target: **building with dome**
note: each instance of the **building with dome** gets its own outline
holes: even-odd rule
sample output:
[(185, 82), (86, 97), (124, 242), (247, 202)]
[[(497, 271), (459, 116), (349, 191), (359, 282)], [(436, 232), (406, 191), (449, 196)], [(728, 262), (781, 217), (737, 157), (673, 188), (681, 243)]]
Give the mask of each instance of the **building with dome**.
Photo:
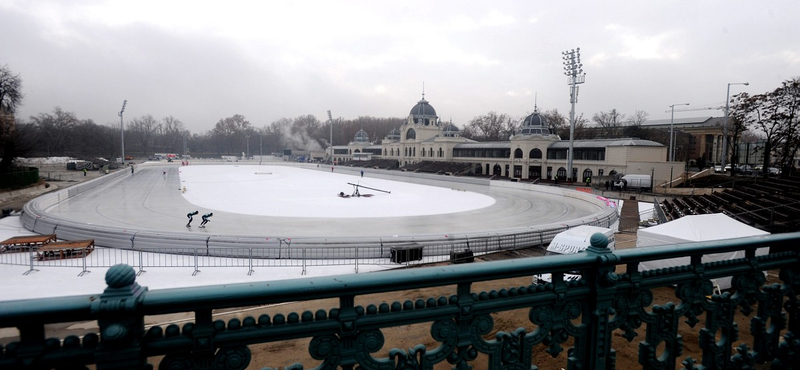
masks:
[[(393, 168), (415, 170), (421, 165), (429, 164), (443, 168), (450, 164), (460, 164), (457, 170), (448, 174), (487, 175), (524, 181), (545, 180), (564, 180), (568, 178), (567, 162), (569, 143), (550, 131), (545, 117), (540, 114), (537, 107), (524, 119), (520, 132), (510, 137), (508, 141), (479, 142), (461, 137), (458, 127), (451, 122), (442, 123), (433, 106), (425, 99), (424, 95), (412, 108), (404, 124), (400, 127), (390, 130), (380, 144), (372, 144), (363, 130), (359, 131), (348, 145), (334, 146), (334, 162), (341, 163), (356, 160), (375, 160), (390, 161)], [(662, 183), (674, 174), (680, 174), (683, 168), (679, 164), (666, 162), (667, 147), (657, 142), (632, 138), (618, 139), (577, 140), (573, 142), (574, 153), (572, 178), (582, 182), (592, 179), (605, 181), (615, 174), (640, 174), (653, 175), (655, 183)]]

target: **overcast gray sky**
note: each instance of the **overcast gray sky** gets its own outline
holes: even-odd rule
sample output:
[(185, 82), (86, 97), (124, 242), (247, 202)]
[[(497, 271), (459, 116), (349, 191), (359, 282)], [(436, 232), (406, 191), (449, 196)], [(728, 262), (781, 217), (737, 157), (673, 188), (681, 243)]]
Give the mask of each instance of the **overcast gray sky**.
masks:
[[(692, 103), (688, 108), (724, 105), (728, 82), (750, 82), (750, 86), (732, 86), (732, 92), (761, 93), (775, 89), (783, 81), (800, 75), (800, 32), (797, 26), (800, 1), (564, 1), (560, 2), (528, 1), (279, 1), (48, 1), (0, 0), (0, 63), (22, 76), (25, 101), (17, 115), (23, 119), (59, 107), (100, 124), (118, 123), (122, 101), (128, 99), (125, 120), (150, 113), (158, 119), (172, 114), (194, 133), (209, 131), (219, 119), (241, 113), (257, 128), (279, 119), (311, 114), (324, 121), (328, 109), (337, 117), (351, 119), (360, 116), (405, 117), (420, 98), (424, 81), (426, 97), (441, 118), (462, 127), (473, 117), (494, 111), (520, 117), (533, 111), (536, 93), (540, 110), (557, 109), (567, 116), (570, 109), (568, 79), (564, 76), (561, 52), (580, 47), (587, 82), (581, 85), (576, 111), (587, 116), (614, 108), (629, 115), (640, 109), (649, 113), (650, 119), (669, 118), (669, 104)], [(676, 117), (721, 116), (721, 111), (676, 112)]]

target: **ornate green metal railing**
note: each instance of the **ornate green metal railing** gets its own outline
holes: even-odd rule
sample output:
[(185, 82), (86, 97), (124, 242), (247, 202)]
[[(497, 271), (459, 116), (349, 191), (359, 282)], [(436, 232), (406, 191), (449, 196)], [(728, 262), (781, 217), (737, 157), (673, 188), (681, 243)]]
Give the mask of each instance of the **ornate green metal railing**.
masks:
[[(468, 370), (475, 359), (482, 355), (490, 369), (538, 369), (533, 356), (545, 353), (566, 359), (568, 369), (615, 369), (618, 341), (638, 341), (638, 363), (645, 369), (741, 369), (756, 368), (791, 369), (800, 367), (800, 306), (797, 301), (800, 284), (799, 232), (734, 240), (609, 251), (605, 237), (597, 233), (584, 253), (470, 264), (407, 269), (387, 272), (271, 282), (149, 291), (135, 282), (135, 269), (122, 264), (110, 268), (106, 276), (107, 287), (101, 295), (0, 302), (0, 327), (18, 327), (20, 339), (1, 348), (0, 368), (81, 368), (94, 363), (97, 369), (142, 369), (161, 355), (158, 369), (239, 369), (271, 366), (303, 369), (301, 364), (251, 363), (250, 345), (310, 337), (309, 356), (321, 362), (319, 369), (427, 369), (447, 367)], [(337, 307), (221, 321), (213, 319), (211, 310), (338, 297)], [(385, 349), (384, 329), (429, 322), (433, 348), (420, 344), (408, 349), (390, 349), (386, 357), (373, 355)], [(453, 287), (451, 295), (392, 302), (355, 303), (374, 298), (373, 294), (431, 287)], [(100, 329), (79, 337), (45, 338), (45, 324), (96, 321)], [(495, 328), (492, 313), (524, 309), (532, 328)], [(683, 341), (678, 325), (682, 319), (699, 332), (700, 358), (682, 357)], [(144, 328), (146, 316), (193, 311), (194, 322)], [(514, 287), (500, 286), (501, 279), (530, 276), (547, 272), (553, 273), (553, 282)], [(640, 272), (640, 262), (680, 257), (689, 257), (690, 264)], [(752, 343), (738, 344), (737, 310), (749, 316)], [(745, 257), (703, 264), (703, 255), (744, 250)], [(654, 303), (652, 289), (675, 286), (675, 302)], [(713, 295), (711, 279), (732, 276), (734, 290)], [(565, 282), (562, 273), (581, 270), (582, 279)], [(765, 285), (765, 271), (778, 272), (779, 280)], [(473, 283), (497, 285), (488, 291), (473, 291)], [(771, 247), (770, 254), (756, 257), (756, 248)]]

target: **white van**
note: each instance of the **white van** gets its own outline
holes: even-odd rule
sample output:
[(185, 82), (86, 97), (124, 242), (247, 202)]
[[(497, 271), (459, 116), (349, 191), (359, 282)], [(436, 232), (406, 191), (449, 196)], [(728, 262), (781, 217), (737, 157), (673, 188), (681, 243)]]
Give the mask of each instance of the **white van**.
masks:
[(635, 189), (650, 190), (652, 184), (650, 175), (627, 174), (623, 176), (617, 181), (614, 182), (614, 187), (624, 190)]
[[(581, 225), (567, 230), (556, 235), (547, 247), (545, 256), (581, 253), (590, 246), (590, 239), (593, 234), (598, 233), (604, 234), (609, 239), (608, 248), (615, 251), (615, 240), (614, 231), (608, 228), (584, 225)], [(549, 282), (553, 281), (550, 273), (546, 273), (533, 276), (533, 283)], [(564, 280), (569, 281), (581, 279), (580, 271), (571, 271), (564, 274)]]

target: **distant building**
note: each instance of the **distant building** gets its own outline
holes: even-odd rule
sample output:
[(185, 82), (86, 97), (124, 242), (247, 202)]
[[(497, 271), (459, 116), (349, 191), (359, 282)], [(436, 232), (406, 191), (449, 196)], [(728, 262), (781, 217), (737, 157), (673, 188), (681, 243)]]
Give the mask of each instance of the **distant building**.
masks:
[[(523, 180), (565, 180), (567, 176), (567, 154), (570, 142), (550, 133), (545, 117), (539, 114), (538, 109), (524, 119), (520, 133), (512, 136), (507, 141), (479, 142), (462, 137), (458, 128), (449, 122), (443, 124), (432, 105), (422, 95), (422, 99), (413, 106), (405, 123), (400, 127), (391, 130), (379, 144), (372, 144), (363, 130), (358, 132), (350, 144), (333, 147), (334, 161), (340, 163), (354, 160), (387, 159), (396, 161), (396, 167), (410, 166), (424, 161), (467, 164), (465, 174), (486, 175)], [(667, 146), (653, 141), (628, 138), (621, 139), (574, 140), (573, 178), (579, 181), (607, 179), (614, 174), (653, 174), (656, 185), (667, 180), (673, 170), (676, 175), (683, 169), (666, 162)]]
[[(679, 133), (684, 133), (692, 136), (688, 147), (685, 152), (690, 163), (694, 163), (697, 158), (701, 158), (707, 163), (721, 163), (723, 152), (724, 117), (702, 117), (700, 118), (675, 118), (671, 125), (671, 119), (649, 120), (643, 123), (641, 127), (670, 130), (670, 125), (675, 132), (675, 137), (678, 137)], [(676, 160), (683, 159), (676, 149), (675, 156)], [(730, 163), (730, 159), (731, 151), (729, 150), (727, 163)], [(729, 140), (731, 140), (731, 126), (729, 126)], [(728, 125), (733, 125), (729, 119)]]

